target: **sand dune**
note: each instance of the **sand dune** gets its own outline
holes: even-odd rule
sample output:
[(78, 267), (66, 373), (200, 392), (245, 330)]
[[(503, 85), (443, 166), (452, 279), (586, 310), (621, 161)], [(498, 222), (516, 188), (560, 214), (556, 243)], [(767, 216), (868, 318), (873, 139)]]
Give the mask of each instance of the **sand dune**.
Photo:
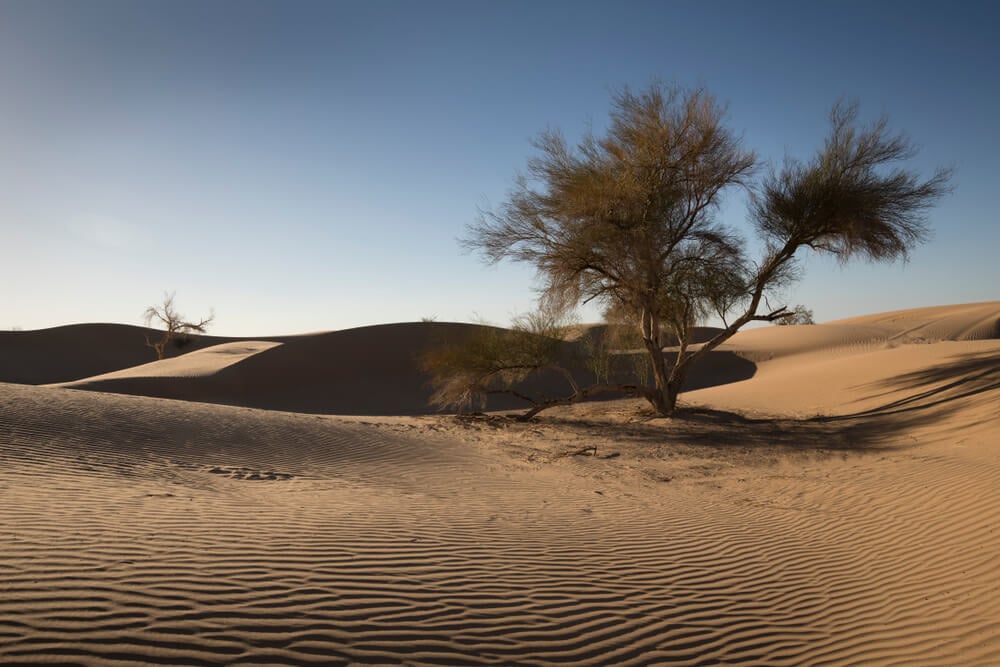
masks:
[[(120, 324), (77, 324), (32, 331), (0, 331), (0, 381), (35, 385), (72, 381), (145, 364), (156, 358), (154, 351), (147, 345), (147, 338), (157, 341), (163, 332), (147, 328)], [(164, 350), (168, 358), (212, 346), (237, 341), (242, 339), (211, 336), (190, 336), (190, 342), (182, 347), (171, 345)], [(268, 341), (282, 341), (289, 337), (268, 337)]]
[[(1000, 338), (987, 336), (1000, 303), (880, 315), (824, 325), (751, 330), (731, 341), (729, 355), (755, 358), (753, 378), (688, 392), (686, 402), (701, 407), (670, 421), (644, 419), (635, 400), (576, 405), (525, 425), (496, 418), (410, 417), (338, 417), (60, 388), (0, 383), (0, 664), (388, 664), (983, 665), (1000, 663), (1000, 533), (994, 529), (1000, 509)], [(402, 404), (414, 372), (401, 355), (431, 332), (418, 325), (395, 325), (285, 341), (235, 342), (104, 378), (196, 385), (207, 378), (272, 379), (311, 360), (324, 372), (399, 374), (400, 391), (384, 398)], [(372, 340), (391, 352), (377, 366), (356, 356)]]
[(908, 342), (931, 342), (945, 340), (963, 341), (1000, 338), (1000, 302), (984, 302), (978, 303), (920, 308), (880, 313), (841, 320), (830, 324), (867, 324), (885, 327), (894, 332), (893, 339)]
[(408, 323), (376, 326), (302, 336), (285, 340), (279, 345), (242, 342), (243, 348), (227, 346), (220, 352), (211, 348), (179, 358), (67, 383), (64, 387), (309, 413), (386, 415), (425, 413), (430, 410), (428, 377), (420, 369), (420, 353), (431, 345), (471, 330), (473, 325), (426, 323)]
[(860, 352), (913, 343), (953, 342), (996, 339), (1000, 338), (1000, 302), (982, 303), (914, 309), (857, 317), (816, 325), (757, 328), (740, 332), (722, 346), (756, 362), (763, 362), (800, 354), (837, 352), (838, 354)]
[[(308, 413), (355, 415), (415, 415), (436, 412), (429, 402), (432, 390), (429, 375), (421, 369), (420, 358), (431, 347), (469, 335), (479, 325), (423, 322), (372, 326), (284, 339), (280, 346), (271, 340), (228, 343), (170, 359), (60, 384), (62, 387)], [(687, 388), (696, 389), (753, 377), (755, 364), (729, 350), (713, 353), (688, 377)], [(534, 395), (561, 396), (571, 392), (564, 378), (556, 372), (525, 383), (521, 388)], [(526, 407), (524, 401), (512, 397), (492, 396), (487, 406), (491, 410), (511, 410)], [(592, 374), (581, 365), (572, 368), (580, 383), (594, 382)]]
[[(154, 361), (128, 368), (86, 378), (77, 382), (84, 383), (93, 383), (140, 378), (191, 378), (211, 376), (254, 355), (283, 344), (275, 341), (241, 340), (237, 342), (221, 343), (186, 353), (180, 356)], [(71, 387), (74, 383), (53, 383)]]
[(736, 383), (687, 394), (685, 399), (695, 404), (767, 414), (794, 414), (799, 415), (863, 413), (883, 409), (916, 392), (933, 391), (954, 382), (951, 393), (965, 399), (962, 383), (980, 384), (996, 382), (996, 365), (1000, 348), (1000, 302), (916, 309), (861, 317), (821, 325), (767, 328), (741, 332), (721, 348), (754, 360), (758, 367), (752, 382)]

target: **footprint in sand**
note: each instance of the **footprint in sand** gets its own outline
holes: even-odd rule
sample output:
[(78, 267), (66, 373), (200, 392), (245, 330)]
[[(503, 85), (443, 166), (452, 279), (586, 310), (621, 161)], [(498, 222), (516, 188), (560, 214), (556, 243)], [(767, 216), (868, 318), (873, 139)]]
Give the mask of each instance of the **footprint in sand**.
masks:
[(219, 475), (224, 475), (232, 479), (252, 481), (285, 481), (293, 478), (294, 476), (290, 474), (237, 466), (214, 466), (205, 468), (206, 472)]

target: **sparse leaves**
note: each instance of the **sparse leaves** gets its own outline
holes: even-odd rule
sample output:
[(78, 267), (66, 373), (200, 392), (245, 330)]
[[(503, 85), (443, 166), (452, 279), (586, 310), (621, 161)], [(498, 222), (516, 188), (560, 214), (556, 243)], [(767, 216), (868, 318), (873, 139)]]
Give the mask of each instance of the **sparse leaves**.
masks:
[(800, 304), (796, 304), (789, 312), (773, 322), (777, 325), (799, 325), (814, 324), (813, 311)]
[(570, 386), (575, 388), (575, 382), (560, 362), (559, 353), (565, 346), (566, 327), (560, 318), (550, 313), (539, 312), (516, 317), (509, 329), (481, 325), (460, 342), (437, 346), (426, 354), (422, 360), (425, 370), (431, 373), (434, 391), (430, 402), (440, 408), (480, 409), (484, 406), (486, 396), (493, 393), (505, 393), (521, 397), (525, 401), (533, 404), (543, 399), (529, 396), (518, 391), (516, 386), (532, 374), (544, 369), (551, 369), (566, 373)]
[(858, 105), (838, 103), (831, 112), (831, 131), (823, 147), (809, 164), (788, 161), (780, 173), (772, 173), (764, 181), (752, 205), (752, 216), (763, 237), (776, 247), (791, 244), (834, 254), (843, 262), (858, 256), (875, 261), (906, 259), (911, 249), (929, 236), (925, 212), (949, 189), (950, 170), (940, 168), (930, 179), (922, 180), (913, 172), (897, 166), (916, 152), (911, 142), (902, 135), (890, 135), (886, 117), (864, 128), (857, 125)]
[(190, 340), (188, 336), (195, 333), (204, 334), (208, 326), (214, 319), (214, 313), (196, 322), (186, 321), (183, 315), (176, 310), (174, 303), (174, 293), (165, 293), (161, 305), (148, 307), (144, 312), (144, 320), (147, 326), (163, 327), (164, 331), (162, 337), (154, 342), (147, 334), (146, 340), (147, 346), (153, 348), (159, 361), (164, 358), (167, 346), (172, 342), (179, 347), (187, 344)]
[[(434, 391), (431, 402), (439, 408), (483, 409), (488, 395), (503, 394), (515, 397), (529, 407), (518, 418), (525, 420), (550, 407), (575, 403), (606, 393), (646, 396), (647, 389), (639, 384), (615, 382), (618, 366), (635, 364), (636, 356), (612, 348), (615, 337), (606, 331), (596, 335), (594, 331), (586, 331), (581, 339), (574, 335), (563, 319), (554, 315), (551, 310), (542, 310), (515, 318), (509, 329), (481, 326), (461, 340), (438, 346), (423, 356), (423, 368), (431, 374)], [(580, 386), (579, 378), (597, 381)]]

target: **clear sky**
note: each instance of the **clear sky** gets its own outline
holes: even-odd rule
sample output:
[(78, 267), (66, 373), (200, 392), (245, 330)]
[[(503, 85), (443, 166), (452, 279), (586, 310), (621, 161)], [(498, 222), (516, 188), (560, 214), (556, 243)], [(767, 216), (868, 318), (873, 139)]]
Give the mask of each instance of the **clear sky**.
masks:
[[(785, 155), (808, 158), (826, 135), (828, 109), (842, 95), (859, 100), (864, 117), (886, 114), (922, 148), (912, 166), (929, 175), (935, 166), (955, 166), (954, 191), (930, 214), (935, 237), (905, 264), (840, 266), (829, 260), (808, 260), (804, 277), (786, 299), (812, 308), (818, 321), (907, 307), (1000, 299), (1000, 227), (997, 216), (1000, 97), (1000, 10), (995, 3), (843, 2), (385, 2), (203, 1), (199, 2), (0, 1), (0, 328), (32, 329), (76, 322), (141, 323), (141, 312), (173, 289), (179, 308), (194, 318), (216, 309), (215, 334), (236, 335), (296, 333), (433, 317), (446, 322), (486, 318), (498, 324), (533, 306), (533, 272), (522, 265), (485, 266), (455, 243), (478, 209), (502, 202), (514, 176), (532, 154), (531, 139), (547, 127), (558, 127), (573, 141), (589, 126), (599, 132), (606, 122), (611, 94), (622, 86), (643, 87), (654, 79), (707, 88), (729, 106), (729, 123), (761, 157), (779, 164)], [(722, 213), (734, 226), (745, 224), (741, 198), (733, 197)]]

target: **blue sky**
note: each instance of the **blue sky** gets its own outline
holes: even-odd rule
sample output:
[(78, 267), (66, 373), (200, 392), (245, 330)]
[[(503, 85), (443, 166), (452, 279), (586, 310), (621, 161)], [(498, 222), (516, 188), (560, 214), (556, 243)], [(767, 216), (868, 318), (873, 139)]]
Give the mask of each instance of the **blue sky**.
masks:
[[(899, 308), (1000, 299), (1000, 233), (996, 213), (1000, 55), (995, 33), (1000, 11), (989, 3), (563, 2), (16, 2), (0, 0), (0, 328), (40, 328), (75, 322), (139, 322), (143, 309), (172, 290), (183, 313), (199, 317), (215, 307), (215, 334), (245, 335), (307, 332), (429, 317), (462, 322), (481, 317), (501, 324), (534, 304), (531, 268), (517, 265), (486, 266), (455, 243), (478, 210), (502, 202), (514, 176), (532, 154), (531, 139), (550, 126), (577, 140), (588, 127), (601, 132), (614, 90), (659, 79), (687, 86), (703, 85), (729, 106), (729, 123), (762, 158), (779, 164), (785, 155), (807, 159), (825, 137), (829, 109), (839, 97), (857, 98), (867, 119), (886, 114), (922, 148), (911, 166), (928, 175), (938, 166), (955, 166), (954, 191), (930, 215), (935, 237), (904, 265), (839, 265), (827, 259), (809, 258), (804, 277), (785, 297), (812, 308), (818, 321)], [(743, 201), (734, 194), (721, 213), (732, 225), (744, 226)]]

